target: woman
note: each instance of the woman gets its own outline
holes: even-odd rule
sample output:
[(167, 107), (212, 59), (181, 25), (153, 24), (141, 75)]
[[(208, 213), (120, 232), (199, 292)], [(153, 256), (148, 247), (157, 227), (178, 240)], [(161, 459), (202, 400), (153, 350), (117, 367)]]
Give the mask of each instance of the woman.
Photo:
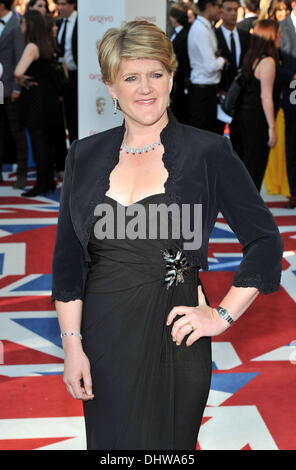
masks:
[(243, 160), (258, 190), (260, 191), (267, 163), (269, 151), (276, 144), (277, 138), (275, 127), (275, 120), (277, 111), (279, 107), (280, 93), (279, 81), (277, 78), (277, 51), (280, 45), (281, 31), (278, 22), (271, 20), (259, 20), (255, 25), (251, 40), (249, 49), (244, 59), (242, 69), (244, 75), (246, 79), (246, 84), (242, 93), (238, 117), (241, 130), (243, 149)]
[[(290, 197), (290, 192), (286, 166), (285, 123), (284, 113), (282, 107), (280, 106), (276, 117), (275, 128), (276, 126), (277, 141), (275, 146), (270, 149), (267, 166), (264, 177), (264, 184), (269, 194), (280, 194), (286, 197)], [(275, 0), (270, 4), (269, 14), (269, 18), (279, 22), (281, 21), (290, 14), (291, 10), (289, 3), (279, 0)]]
[[(278, 289), (281, 271), (282, 241), (272, 215), (264, 203), (240, 160), (233, 152), (228, 139), (179, 123), (167, 107), (177, 65), (170, 40), (157, 26), (144, 21), (130, 21), (120, 29), (112, 28), (105, 33), (99, 46), (99, 61), (103, 79), (115, 104), (113, 109), (116, 114), (119, 105), (124, 117), (123, 125), (73, 143), (67, 157), (53, 260), (52, 300), (56, 305), (65, 356), (64, 382), (72, 397), (83, 401), (88, 449), (162, 449), (195, 449), (198, 432), (209, 392), (211, 377), (211, 337), (223, 332), (241, 315), (261, 291), (266, 294)], [(198, 276), (199, 268), (207, 269), (208, 240), (220, 209), (244, 246), (244, 258), (229, 291), (216, 309), (209, 305)]]
[(51, 64), (53, 57), (53, 50), (51, 41), (47, 30), (47, 26), (44, 17), (39, 11), (33, 10), (28, 10), (22, 19), (21, 26), (25, 36), (25, 42), (26, 46), (22, 56), (15, 70), (15, 77), (23, 86), (20, 98), (20, 104), (22, 117), (24, 125), (29, 131), (36, 165), (37, 177), (34, 187), (26, 192), (22, 193), (22, 196), (33, 197), (46, 193), (50, 190), (54, 190), (56, 186), (53, 175), (52, 148), (52, 135), (62, 119), (60, 109), (57, 92), (51, 78)]
[(188, 21), (190, 25), (194, 22), (197, 17), (198, 13), (198, 9), (197, 9), (196, 5), (193, 4), (189, 6), (187, 12), (188, 17)]
[[(65, 164), (65, 160), (67, 152), (65, 123), (64, 116), (64, 105), (63, 98), (61, 95), (59, 98), (59, 107), (60, 105), (59, 117), (55, 131), (52, 135), (54, 162), (56, 173), (59, 179), (63, 179), (64, 170)], [(62, 65), (64, 70), (65, 76), (68, 80), (68, 72), (65, 60), (61, 59), (60, 51), (56, 40), (57, 36), (57, 30), (56, 19), (52, 15), (48, 14), (44, 16), (47, 26), (47, 30), (51, 40), (52, 45), (53, 53), (55, 60), (62, 61)]]
[(271, 3), (268, 13), (268, 17), (279, 22), (285, 19), (291, 12), (291, 4), (285, 1), (281, 0), (273, 0)]
[(40, 12), (41, 14), (45, 15), (49, 13), (49, 9), (48, 2), (47, 0), (29, 0), (28, 5), (27, 3), (26, 11), (31, 10), (36, 10)]

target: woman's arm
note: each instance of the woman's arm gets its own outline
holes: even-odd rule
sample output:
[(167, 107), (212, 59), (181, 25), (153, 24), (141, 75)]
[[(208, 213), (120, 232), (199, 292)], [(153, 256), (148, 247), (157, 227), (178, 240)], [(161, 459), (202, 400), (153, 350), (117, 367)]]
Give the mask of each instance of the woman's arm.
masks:
[[(76, 149), (78, 141), (76, 139), (72, 144), (66, 159), (64, 176), (61, 194), (59, 213), (52, 266), (52, 293), (51, 300), (54, 300), (60, 326), (62, 332), (71, 332), (80, 333), (84, 291), (84, 276), (88, 265), (84, 260), (82, 247), (73, 227), (70, 210), (70, 199)], [(81, 341), (78, 336), (64, 336), (63, 341), (63, 347), (65, 352), (64, 375), (64, 381), (70, 394), (74, 398), (86, 400), (94, 398), (91, 389), (92, 385), (89, 362), (83, 351)], [(80, 384), (83, 379), (83, 386)]]
[(34, 60), (37, 60), (39, 57), (39, 50), (38, 46), (33, 43), (28, 43), (24, 50), (22, 55), (15, 69), (14, 74), (16, 78), (17, 79), (21, 79), (26, 72), (27, 70)]
[(256, 69), (255, 74), (256, 78), (260, 79), (261, 93), (261, 100), (266, 119), (268, 124), (269, 130), (269, 136), (268, 145), (272, 147), (276, 144), (277, 138), (275, 127), (275, 118), (273, 96), (273, 90), (275, 78), (276, 70), (276, 65), (274, 59), (271, 57), (265, 57), (260, 63)]
[[(212, 170), (216, 177), (215, 193), (217, 209), (221, 211), (226, 221), (237, 237), (242, 246), (243, 258), (235, 275), (230, 289), (219, 305), (228, 311), (233, 320), (238, 320), (260, 293), (268, 294), (276, 291), (280, 285), (282, 264), (283, 242), (273, 216), (261, 197), (241, 159), (234, 152), (231, 144), (227, 138), (223, 138), (220, 145), (220, 151), (213, 152), (214, 160)], [(182, 317), (173, 323), (172, 334), (173, 338), (179, 345), (185, 335), (189, 335), (185, 344), (189, 346), (202, 336), (217, 336), (227, 329), (230, 325), (224, 318), (220, 317), (216, 308), (210, 307), (203, 294), (201, 286), (198, 286), (198, 306), (193, 307), (183, 306), (175, 306), (168, 314), (168, 326), (177, 314)], [(190, 323), (191, 323), (195, 331), (191, 333)]]
[[(64, 375), (63, 379), (68, 391), (73, 398), (85, 400), (89, 400), (93, 398), (92, 389), (92, 381), (90, 371), (90, 367), (88, 359), (84, 353), (79, 336), (71, 335), (62, 337), (63, 348), (65, 353), (64, 368)], [(73, 332), (80, 333), (82, 310), (82, 301), (78, 299), (77, 300), (66, 302), (56, 300), (55, 305), (61, 332)], [(83, 384), (81, 384), (81, 380), (83, 380)]]

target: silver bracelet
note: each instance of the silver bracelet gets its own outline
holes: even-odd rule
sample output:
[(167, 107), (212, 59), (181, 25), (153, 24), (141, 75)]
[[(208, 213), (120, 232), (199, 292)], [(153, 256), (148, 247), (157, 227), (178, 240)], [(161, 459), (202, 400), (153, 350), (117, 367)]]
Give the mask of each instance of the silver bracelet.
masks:
[(74, 332), (64, 332), (60, 334), (61, 338), (65, 336), (79, 336), (82, 341), (82, 335), (80, 333)]
[(228, 312), (228, 311), (220, 306), (219, 305), (216, 309), (218, 312), (219, 316), (226, 320), (229, 324), (235, 323), (233, 319)]

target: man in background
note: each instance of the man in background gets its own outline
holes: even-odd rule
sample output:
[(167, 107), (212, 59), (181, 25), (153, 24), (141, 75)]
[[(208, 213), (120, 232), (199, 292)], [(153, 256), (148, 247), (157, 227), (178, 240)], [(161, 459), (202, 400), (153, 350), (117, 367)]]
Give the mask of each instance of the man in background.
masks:
[(260, 12), (260, 0), (244, 0), (245, 8), (245, 15), (243, 20), (239, 22), (237, 26), (238, 30), (242, 30), (249, 33), (251, 29), (252, 30)]
[(190, 72), (190, 67), (187, 46), (187, 39), (190, 26), (188, 22), (188, 13), (186, 5), (182, 4), (175, 4), (171, 7), (169, 18), (174, 29), (171, 38), (174, 50), (178, 63), (178, 67), (174, 76), (174, 82), (171, 94), (171, 108), (178, 121), (185, 124), (189, 124), (188, 111), (188, 88)]
[(22, 55), (24, 47), (24, 39), (21, 32), (19, 20), (12, 11), (13, 0), (0, 0), (0, 62), (3, 68), (3, 74), (1, 78), (4, 88), (4, 104), (0, 104), (0, 182), (3, 182), (2, 171), (2, 166), (4, 154), (5, 130), (5, 122), (7, 121), (11, 134), (15, 142), (16, 147), (17, 169), (17, 179), (13, 185), (14, 189), (23, 189), (26, 185), (28, 158), (28, 145), (25, 130), (21, 124), (18, 101), (21, 87), (15, 82), (14, 71), (17, 64)]
[(222, 6), (222, 0), (199, 0), (198, 5), (199, 14), (190, 29), (188, 36), (188, 53), (191, 67), (189, 91), (189, 105), (188, 109), (191, 126), (214, 132), (217, 130), (217, 89), (220, 82), (222, 69), (227, 61), (224, 57), (218, 55), (218, 44), (213, 25), (220, 17)]
[(57, 41), (59, 46), (61, 55), (64, 59), (66, 64), (69, 76), (69, 83), (65, 92), (64, 96), (65, 110), (70, 142), (71, 144), (78, 136), (78, 65), (77, 42), (78, 20), (78, 16), (76, 8), (77, 0), (56, 0), (57, 5), (61, 19), (58, 23)]
[[(223, 7), (221, 13), (222, 24), (217, 28), (215, 30), (218, 42), (218, 49), (221, 55), (227, 59), (227, 63), (222, 72), (221, 80), (219, 84), (219, 89), (218, 93), (221, 95), (225, 95), (242, 65), (243, 59), (249, 47), (249, 33), (243, 30), (238, 30), (236, 26), (238, 11), (240, 5), (239, 0), (223, 0)], [(229, 127), (230, 131), (230, 138), (235, 151), (236, 151), (240, 157), (242, 154), (242, 146), (241, 135), (238, 121), (236, 116), (234, 116)], [(223, 135), (225, 126), (225, 122), (217, 120), (217, 132)]]

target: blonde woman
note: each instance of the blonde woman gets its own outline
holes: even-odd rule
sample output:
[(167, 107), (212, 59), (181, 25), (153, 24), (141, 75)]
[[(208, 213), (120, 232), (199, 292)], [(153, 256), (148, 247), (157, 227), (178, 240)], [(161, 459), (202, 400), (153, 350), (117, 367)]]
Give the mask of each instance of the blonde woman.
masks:
[[(262, 200), (243, 165), (226, 138), (179, 123), (167, 109), (173, 78), (177, 65), (170, 40), (157, 26), (143, 21), (132, 21), (120, 28), (113, 28), (105, 33), (99, 47), (99, 60), (103, 79), (114, 102), (114, 113), (120, 108), (124, 118), (123, 125), (73, 143), (67, 157), (53, 261), (52, 299), (56, 306), (65, 354), (64, 382), (72, 397), (83, 401), (88, 449), (194, 450), (211, 383), (211, 337), (223, 333), (247, 309), (260, 292), (267, 294), (278, 289), (281, 271), (282, 241), (272, 215)], [(221, 296), (221, 301), (217, 308), (209, 304), (198, 276), (199, 268), (207, 269), (208, 240), (220, 209), (244, 246), (244, 258), (226, 295)]]

